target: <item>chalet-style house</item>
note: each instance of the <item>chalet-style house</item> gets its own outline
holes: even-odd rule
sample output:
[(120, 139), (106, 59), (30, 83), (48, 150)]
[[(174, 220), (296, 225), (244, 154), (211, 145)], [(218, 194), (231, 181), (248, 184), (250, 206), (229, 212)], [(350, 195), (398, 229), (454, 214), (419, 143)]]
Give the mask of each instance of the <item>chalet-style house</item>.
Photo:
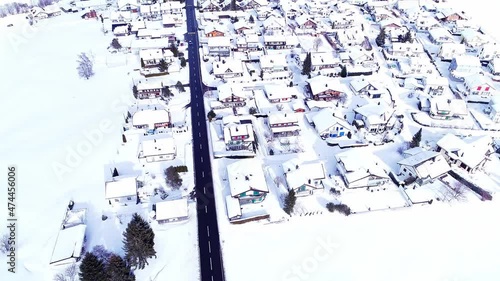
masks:
[(441, 26), (440, 22), (436, 19), (430, 16), (418, 15), (415, 21), (415, 25), (418, 30), (421, 31), (429, 31), (436, 28), (440, 28)]
[(382, 87), (376, 83), (372, 81), (368, 80), (364, 78), (354, 78), (349, 82), (349, 86), (352, 91), (356, 94), (361, 95), (368, 94), (369, 91), (382, 89)]
[[(364, 188), (383, 185), (390, 181), (389, 177), (384, 169), (379, 164), (375, 156), (371, 154), (362, 154), (356, 150), (348, 150), (337, 154), (336, 153), (335, 158), (337, 170), (344, 182), (346, 187), (351, 189), (358, 188)], [(359, 161), (359, 159), (363, 159), (363, 161)]]
[(165, 60), (163, 61), (169, 62), (173, 61), (174, 57), (173, 53), (169, 50), (155, 49), (145, 49), (139, 51), (139, 56), (141, 60), (141, 67), (146, 68), (156, 67), (160, 64), (161, 60)]
[(487, 113), (492, 121), (496, 123), (500, 123), (500, 96), (495, 96), (491, 98), (485, 113)]
[(443, 94), (445, 90), (445, 89), (449, 88), (449, 81), (447, 78), (437, 75), (433, 75), (431, 76), (426, 76), (423, 78), (424, 92), (432, 96), (439, 96)]
[(342, 29), (347, 29), (355, 27), (357, 23), (354, 13), (344, 14), (334, 13), (329, 14), (329, 19), (332, 25), (332, 28), (337, 30)]
[(480, 74), (473, 74), (475, 75), (466, 76), (464, 79), (464, 86), (467, 92), (466, 95), (471, 95), (485, 97), (489, 97), (496, 93), (496, 90), (493, 85), (491, 80), (485, 76)]
[(424, 49), (422, 44), (418, 43), (400, 43), (396, 42), (392, 44), (392, 45), (388, 50), (389, 56), (386, 56), (386, 58), (390, 57), (394, 57), (398, 58), (403, 57), (421, 57), (426, 56)]
[(149, 163), (163, 161), (173, 160), (176, 156), (177, 150), (174, 139), (169, 137), (170, 138), (161, 138), (150, 140), (143, 140), (140, 145), (138, 155), (139, 162), (144, 163)]
[(462, 99), (449, 99), (438, 97), (440, 98), (434, 98), (430, 99), (430, 110), (429, 114), (431, 118), (436, 119), (442, 119), (446, 120), (460, 118), (458, 119), (463, 119), (468, 115), (468, 111), (466, 101)]
[(434, 44), (439, 45), (446, 43), (453, 43), (454, 41), (453, 37), (447, 29), (443, 27), (437, 27), (429, 30), (428, 33), (429, 40)]
[(141, 99), (156, 98), (160, 97), (162, 90), (163, 86), (163, 82), (151, 81), (141, 81), (136, 85), (137, 89), (137, 97), (135, 98)]
[(285, 175), (286, 182), (289, 190), (294, 189), (296, 196), (306, 196), (314, 194), (318, 192), (324, 191), (324, 186), (323, 181), (326, 177), (324, 164), (320, 162), (314, 162), (302, 163), (297, 158), (290, 160), (283, 163), (283, 168)]
[(470, 29), (466, 29), (461, 32), (461, 35), (462, 43), (471, 48), (476, 48), (487, 43), (488, 43), (489, 39), (483, 34), (478, 31)]
[(438, 55), (441, 60), (446, 61), (451, 61), (453, 58), (462, 56), (466, 54), (466, 49), (465, 45), (458, 43), (448, 42), (450, 43), (442, 43), (439, 48)]
[(473, 173), (480, 169), (485, 165), (493, 151), (492, 145), (493, 141), (490, 136), (468, 137), (462, 139), (450, 133), (441, 138), (437, 143), (437, 151), (443, 154), (445, 158), (451, 165), (455, 165), (465, 170), (470, 173)]
[(311, 70), (314, 71), (319, 71), (325, 69), (332, 69), (340, 66), (340, 59), (336, 57), (333, 53), (334, 52), (328, 52), (324, 53), (311, 53)]
[(160, 128), (167, 128), (170, 124), (170, 115), (168, 111), (164, 109), (159, 110), (145, 109), (147, 110), (142, 110), (135, 113), (132, 117), (132, 126), (137, 129), (144, 129), (151, 132)]
[(211, 56), (217, 56), (226, 57), (230, 56), (231, 52), (232, 45), (231, 42), (231, 38), (227, 37), (209, 37), (207, 41), (208, 54)]
[(317, 23), (313, 20), (312, 20), (310, 16), (306, 14), (302, 14), (304, 15), (297, 16), (295, 19), (296, 22), (298, 27), (302, 34), (307, 33), (312, 33), (317, 27)]
[(437, 71), (435, 67), (432, 63), (429, 58), (425, 57), (410, 57), (406, 58), (402, 58), (398, 59), (397, 64), (399, 71), (398, 77), (407, 77), (418, 78), (422, 79), (427, 76), (432, 75), (436, 75)]
[(355, 119), (354, 123), (359, 127), (364, 127), (368, 132), (373, 133), (382, 133), (389, 129), (393, 127), (395, 121), (393, 117), (395, 109), (383, 102), (376, 103), (369, 103), (360, 107), (354, 108), (355, 115)]
[(218, 101), (226, 107), (241, 107), (246, 105), (246, 100), (247, 98), (245, 93), (241, 88), (228, 83), (219, 85), (217, 88), (218, 94)]
[(297, 116), (292, 112), (283, 112), (273, 112), (268, 115), (268, 122), (271, 132), (274, 137), (298, 136), (301, 130), (299, 125)]
[(458, 79), (463, 79), (463, 77), (473, 75), (471, 74), (476, 74), (481, 72), (481, 64), (479, 58), (471, 55), (464, 55), (458, 56), (453, 58), (450, 64), (449, 69), (452, 76)]
[(238, 199), (240, 204), (253, 203), (261, 203), (269, 192), (263, 170), (262, 163), (255, 159), (245, 159), (243, 160), (239, 160), (226, 166), (228, 179), (230, 188), (231, 196)]
[(229, 79), (237, 77), (242, 77), (244, 73), (244, 68), (243, 64), (240, 60), (236, 59), (225, 58), (220, 61), (217, 61), (213, 63), (213, 74), (218, 78), (226, 80)]
[(252, 151), (254, 148), (255, 139), (252, 124), (235, 124), (231, 123), (224, 127), (224, 141), (226, 145), (226, 150), (230, 151), (234, 151), (247, 150)]
[(267, 54), (269, 55), (264, 55), (259, 58), (260, 62), (261, 70), (268, 73), (275, 72), (288, 71), (288, 65), (285, 54)]
[(137, 204), (138, 199), (137, 192), (138, 183), (136, 177), (129, 177), (124, 176), (120, 177), (114, 177), (112, 181), (105, 182), (105, 198), (111, 206), (122, 206), (133, 205)]
[(119, 11), (123, 12), (127, 12), (129, 11), (133, 13), (135, 13), (139, 12), (139, 5), (138, 1), (134, 0), (118, 0), (117, 3), (118, 12)]
[[(500, 58), (494, 58), (488, 63), (487, 67), (490, 72), (493, 76), (500, 76)], [(498, 79), (499, 78), (495, 79), (498, 80)]]
[(338, 42), (342, 48), (354, 46), (362, 46), (366, 43), (365, 41), (366, 39), (364, 33), (360, 27), (353, 27), (349, 28), (338, 30), (334, 33), (334, 37)]
[(294, 88), (287, 87), (286, 85), (282, 84), (265, 84), (264, 87), (264, 91), (266, 96), (271, 103), (275, 103), (288, 102), (293, 98), (294, 92), (296, 95), (296, 89)]
[(462, 12), (455, 12), (452, 8), (446, 7), (441, 7), (437, 9), (436, 18), (437, 18), (441, 21), (446, 23), (459, 21), (462, 20), (467, 20), (467, 16)]
[(263, 35), (265, 48), (269, 50), (275, 50), (290, 49), (295, 48), (298, 44), (298, 40), (296, 36), (289, 35), (287, 36), (281, 34), (278, 34), (274, 35)]
[(207, 37), (223, 37), (228, 35), (228, 31), (226, 29), (225, 25), (220, 25), (210, 24), (204, 27), (204, 35)]
[(186, 198), (182, 198), (180, 199), (164, 201), (161, 201), (153, 205), (153, 210), (155, 214), (154, 220), (155, 219), (157, 223), (162, 224), (173, 222), (186, 221), (189, 217), (188, 206), (188, 202)]
[(178, 1), (167, 1), (161, 3), (161, 14), (171, 14), (175, 15), (178, 14), (182, 14), (184, 7), (183, 3), (182, 3)]
[(398, 177), (406, 182), (411, 182), (416, 180), (418, 183), (423, 184), (447, 174), (451, 169), (448, 163), (441, 153), (433, 151), (427, 151), (419, 147), (404, 151), (405, 159), (398, 162), (399, 168)]
[(318, 134), (322, 139), (331, 138), (336, 138), (340, 137), (347, 136), (352, 129), (348, 122), (342, 118), (335, 115), (334, 111), (328, 107), (317, 112), (316, 111), (312, 117), (312, 120), (315, 128)]
[(308, 85), (313, 99), (318, 101), (322, 100), (323, 101), (329, 101), (337, 99), (346, 94), (345, 87), (337, 79), (331, 78), (324, 76), (317, 76), (307, 80)]

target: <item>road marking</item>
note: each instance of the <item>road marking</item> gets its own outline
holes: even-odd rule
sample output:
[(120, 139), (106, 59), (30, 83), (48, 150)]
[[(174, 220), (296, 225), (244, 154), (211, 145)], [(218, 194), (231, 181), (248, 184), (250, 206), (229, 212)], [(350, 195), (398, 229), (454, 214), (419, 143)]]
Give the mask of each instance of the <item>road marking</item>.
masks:
[(198, 126), (200, 126), (200, 122), (198, 122)]
[(197, 116), (199, 116), (199, 112), (197, 112)]
[(202, 171), (202, 176), (204, 179), (204, 171)]
[(211, 276), (211, 281), (214, 281), (213, 276)]
[(210, 256), (210, 267), (212, 271), (213, 269), (212, 264), (212, 260)]
[(207, 208), (207, 206), (205, 206), (205, 212), (208, 213)]
[(202, 149), (202, 144), (200, 144), (200, 149)]
[(201, 132), (199, 132), (199, 137), (201, 137)]
[[(206, 194), (206, 188), (204, 186), (204, 194)], [(205, 207), (206, 209), (206, 206)]]
[(209, 253), (211, 253), (211, 244), (209, 240), (208, 243)]
[(207, 236), (210, 237), (209, 227), (207, 224)]
[(203, 157), (201, 157), (201, 161), (203, 164)]
[(197, 102), (196, 104), (197, 108), (199, 105)]

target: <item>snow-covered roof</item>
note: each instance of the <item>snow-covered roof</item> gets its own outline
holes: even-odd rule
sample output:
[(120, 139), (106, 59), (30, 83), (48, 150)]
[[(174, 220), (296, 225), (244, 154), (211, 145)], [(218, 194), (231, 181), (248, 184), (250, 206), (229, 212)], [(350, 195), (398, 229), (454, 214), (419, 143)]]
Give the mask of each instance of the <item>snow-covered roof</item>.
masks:
[(291, 98), (292, 96), (293, 95), (297, 95), (297, 89), (293, 89), (283, 84), (265, 84), (264, 87), (266, 94), (269, 99), (276, 99)]
[(463, 163), (472, 168), (476, 167), (486, 156), (487, 153), (491, 151), (492, 138), (488, 136), (470, 137), (462, 139), (459, 138), (455, 135), (448, 133), (440, 139), (437, 143), (437, 145), (447, 152), (449, 156), (456, 159), (460, 159)]
[(447, 87), (449, 84), (449, 80), (445, 77), (444, 77), (437, 75), (427, 75), (429, 76), (424, 76), (424, 77), (423, 81), (426, 86), (442, 86)]
[(247, 136), (249, 137), (243, 140), (249, 142), (254, 142), (254, 137), (253, 128), (251, 124), (229, 124), (224, 127), (224, 139), (225, 143), (232, 141), (232, 137)]
[(156, 221), (168, 220), (173, 219), (187, 217), (188, 215), (188, 204), (186, 198), (182, 198), (177, 200), (163, 201), (156, 203)]
[(269, 193), (263, 170), (262, 164), (259, 160), (255, 159), (242, 159), (244, 160), (239, 160), (226, 166), (231, 191), (231, 195), (234, 197), (240, 194), (251, 190), (264, 192)]
[(393, 114), (395, 110), (383, 102), (379, 103), (370, 103), (360, 107), (354, 108), (354, 111), (359, 114), (366, 117), (369, 120), (370, 124), (383, 124), (387, 123), (390, 118)]
[(422, 44), (417, 42), (413, 43), (406, 43), (396, 42), (392, 44), (392, 50), (395, 51), (401, 51), (405, 52), (410, 51), (413, 53), (423, 53), (424, 51), (423, 45)]
[(137, 181), (136, 177), (123, 177), (125, 178), (116, 179), (116, 177), (113, 181), (105, 182), (105, 200), (111, 199), (131, 196), (135, 196), (137, 193)]
[(345, 85), (341, 84), (338, 79), (333, 78), (320, 75), (313, 78), (307, 80), (308, 83), (311, 89), (312, 95), (316, 95), (328, 90), (338, 91), (339, 92), (344, 93), (346, 92)]
[(222, 24), (208, 23), (203, 27), (204, 31), (204, 34), (207, 34), (214, 31), (222, 32), (222, 33), (226, 34), (228, 33), (228, 29), (227, 25), (223, 24), (220, 22)]
[(479, 58), (475, 56), (469, 55), (462, 55), (460, 56), (454, 57), (453, 59), (457, 65), (462, 66), (474, 67), (481, 68), (481, 64)]
[(326, 108), (321, 110), (312, 117), (313, 122), (318, 133), (321, 134), (327, 131), (332, 127), (336, 125), (338, 125), (347, 129), (351, 128), (347, 121), (343, 119), (336, 116), (333, 110), (329, 108)]
[(494, 90), (495, 89), (492, 82), (487, 78), (483, 75), (479, 74), (475, 74), (468, 76), (464, 77), (464, 84), (468, 86), (470, 89), (474, 89), (478, 87), (479, 86), (487, 86)]
[(244, 71), (243, 64), (241, 60), (228, 58), (224, 58), (222, 61), (218, 61), (213, 63), (213, 73), (216, 75), (220, 75), (236, 73), (243, 73)]
[(234, 95), (235, 96), (244, 99), (246, 98), (246, 94), (242, 87), (238, 85), (227, 83), (223, 84), (222, 84), (217, 87), (218, 96), (219, 100), (223, 100), (227, 98), (229, 98)]
[(405, 157), (409, 156), (413, 156), (426, 150), (422, 149), (424, 148), (418, 147), (413, 147), (415, 148), (411, 148), (404, 151), (403, 154)]
[(144, 60), (159, 60), (164, 58), (164, 57), (162, 49), (143, 49), (145, 50), (140, 50), (139, 53), (140, 58)]
[(465, 100), (461, 99), (448, 99), (440, 97), (438, 97), (430, 99), (431, 105), (431, 112), (446, 111), (448, 111), (454, 115), (468, 115), (467, 104)]
[[(169, 40), (168, 38), (159, 38), (155, 39), (147, 39), (135, 40), (131, 42), (131, 48), (134, 49), (138, 49), (159, 48), (163, 48), (170, 45)], [(138, 31), (141, 32), (142, 28)]]
[(286, 54), (267, 54), (269, 55), (264, 55), (260, 57), (260, 63), (262, 68), (284, 67), (288, 66), (286, 58)]
[(169, 114), (167, 110), (143, 110), (135, 113), (132, 118), (132, 122), (133, 126), (137, 126), (148, 125), (150, 129), (151, 128), (155, 128), (154, 127), (155, 124), (164, 123), (168, 123), (170, 120)]
[(445, 38), (450, 41), (454, 39), (453, 38), (450, 33), (446, 28), (442, 27), (437, 27), (429, 30), (428, 31), (429, 35), (433, 38), (436, 39), (440, 39), (441, 37), (441, 40)]
[(293, 123), (297, 123), (298, 119), (295, 113), (291, 112), (273, 112), (268, 115), (269, 123), (270, 125), (277, 124)]
[(207, 46), (210, 47), (231, 47), (231, 39), (232, 38), (223, 36), (221, 37), (211, 37), (207, 38)]
[(176, 147), (175, 142), (173, 138), (158, 138), (160, 139), (147, 140), (143, 140), (141, 144), (142, 148), (142, 156), (145, 157), (161, 155), (168, 155), (175, 154), (176, 152)]
[(311, 56), (311, 62), (312, 66), (332, 65), (336, 65), (340, 64), (340, 59), (337, 57), (335, 57), (333, 52), (328, 52), (324, 53), (312, 53)]
[(295, 20), (300, 27), (309, 21), (314, 22), (312, 23), (316, 24), (315, 21), (313, 21), (309, 15), (305, 13), (295, 18)]
[[(340, 169), (341, 173), (344, 173), (344, 176), (348, 182), (348, 183), (352, 183), (356, 181), (372, 175), (377, 176), (381, 178), (388, 178), (388, 176), (383, 168), (379, 165), (375, 155), (369, 154), (362, 154), (357, 150), (349, 150), (342, 152), (335, 155), (336, 161), (338, 163), (343, 163), (343, 169)], [(358, 160), (363, 158), (363, 161)]]
[(380, 89), (381, 87), (375, 83), (364, 78), (355, 78), (350, 81), (350, 85), (351, 87), (354, 91), (359, 93), (359, 91), (360, 91), (369, 85), (373, 86), (376, 89)]
[(70, 227), (81, 224), (86, 224), (86, 216), (87, 210), (85, 209), (72, 209), (74, 210), (69, 210), (66, 212), (66, 216), (62, 223), (63, 227), (67, 228)]
[(241, 207), (238, 199), (233, 197), (229, 195), (227, 195), (225, 199), (226, 203), (227, 213), (229, 219), (237, 218), (241, 217), (242, 213), (241, 211)]
[(58, 235), (56, 241), (51, 257), (50, 264), (56, 264), (72, 258), (77, 259), (81, 256), (83, 244), (85, 239), (86, 224), (80, 224), (75, 226), (74, 226), (63, 229), (60, 230)]
[(409, 166), (415, 168), (420, 178), (427, 178), (429, 177), (433, 179), (448, 172), (451, 168), (444, 158), (440, 153), (433, 151), (423, 151), (419, 153), (402, 160), (398, 164), (402, 166)]
[(273, 16), (271, 16), (269, 17), (263, 21), (263, 24), (264, 28), (276, 28), (280, 27), (283, 28), (286, 26), (285, 19), (281, 17)]

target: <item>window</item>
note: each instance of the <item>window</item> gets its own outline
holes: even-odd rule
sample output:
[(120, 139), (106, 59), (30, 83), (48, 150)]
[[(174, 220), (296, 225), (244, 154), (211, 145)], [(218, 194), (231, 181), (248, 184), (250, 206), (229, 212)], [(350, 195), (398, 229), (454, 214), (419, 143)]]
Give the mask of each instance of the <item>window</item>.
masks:
[(483, 90), (485, 91), (489, 91), (490, 87), (487, 87)]
[(133, 199), (131, 197), (127, 197), (127, 201), (128, 199), (129, 201)]
[(114, 199), (115, 202), (119, 202), (119, 199)]
[(481, 91), (482, 87), (480, 86), (478, 86), (477, 89), (477, 91)]
[(405, 168), (402, 170), (405, 172), (407, 172), (407, 169)]

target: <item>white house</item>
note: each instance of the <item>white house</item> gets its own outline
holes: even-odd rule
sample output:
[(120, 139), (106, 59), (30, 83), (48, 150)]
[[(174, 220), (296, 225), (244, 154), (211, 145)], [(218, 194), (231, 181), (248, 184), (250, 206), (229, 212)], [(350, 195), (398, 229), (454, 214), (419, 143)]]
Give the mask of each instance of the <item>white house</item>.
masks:
[(376, 83), (363, 77), (359, 78), (356, 78), (352, 79), (349, 83), (350, 88), (354, 93), (359, 94), (366, 94), (371, 90), (379, 90), (383, 88), (377, 83)]
[(120, 206), (135, 205), (137, 202), (137, 181), (136, 177), (116, 177), (111, 181), (105, 182), (105, 198), (111, 206)]
[(264, 90), (267, 97), (270, 102), (273, 103), (289, 102), (294, 94), (297, 95), (297, 90), (294, 88), (287, 87), (286, 85), (282, 84), (265, 84), (264, 86)]
[(437, 151), (443, 154), (445, 158), (449, 163), (457, 166), (465, 170), (470, 173), (473, 173), (482, 168), (489, 159), (489, 157), (493, 152), (493, 146), (492, 148), (493, 139), (489, 136), (469, 137), (461, 139), (455, 135), (448, 133), (437, 142)]
[(294, 189), (296, 196), (304, 196), (311, 195), (319, 191), (323, 191), (324, 187), (323, 180), (326, 178), (324, 165), (320, 162), (298, 163), (293, 162), (293, 165), (286, 165), (289, 163), (285, 162), (283, 166), (286, 182), (289, 190)]
[(340, 59), (336, 57), (335, 57), (333, 52), (328, 52), (324, 53), (312, 53), (311, 56), (311, 70), (314, 71), (318, 71), (324, 69), (331, 69), (339, 66), (340, 64)]
[(434, 98), (430, 99), (430, 110), (429, 114), (431, 118), (438, 119), (443, 119), (447, 120), (457, 118), (464, 119), (468, 114), (467, 104), (465, 100), (461, 99), (449, 99), (438, 97), (440, 98)]
[(489, 41), (487, 37), (481, 33), (476, 30), (470, 29), (466, 29), (461, 32), (462, 43), (463, 42), (467, 47), (474, 48), (478, 47), (488, 42)]
[(360, 125), (364, 126), (368, 132), (373, 133), (380, 133), (384, 132), (392, 127), (394, 120), (393, 116), (395, 111), (395, 109), (383, 102), (379, 102), (377, 103), (369, 103), (360, 107), (354, 108), (355, 116), (355, 123), (361, 123)]
[(449, 172), (451, 168), (450, 167), (443, 155), (438, 152), (432, 151), (424, 151), (408, 157), (398, 162), (399, 168), (400, 166), (398, 176), (405, 180), (412, 178), (418, 180), (423, 183), (433, 180), (442, 176)]
[(424, 92), (434, 96), (443, 94), (446, 88), (449, 88), (449, 81), (447, 78), (437, 75), (429, 75), (431, 76), (426, 76), (423, 78)]
[(441, 60), (447, 61), (451, 61), (453, 58), (461, 56), (466, 54), (466, 50), (465, 45), (458, 43), (448, 42), (450, 43), (446, 42), (444, 44), (443, 42), (439, 48), (438, 55)]
[(428, 31), (429, 35), (430, 36), (428, 36), (431, 42), (437, 45), (440, 45), (446, 43), (453, 43), (454, 41), (453, 37), (447, 29), (443, 27), (436, 27), (438, 28), (433, 28)]
[(389, 50), (389, 54), (393, 56), (394, 57), (421, 57), (426, 56), (424, 49), (422, 44), (418, 43), (402, 43), (397, 42), (393, 43)]
[(268, 121), (271, 132), (274, 137), (295, 136), (299, 135), (301, 129), (298, 123), (298, 119), (295, 113), (291, 112), (273, 112), (268, 115)]
[(259, 58), (260, 62), (261, 70), (265, 72), (274, 72), (287, 71), (288, 69), (288, 65), (285, 54), (267, 54), (269, 55), (264, 55)]
[(159, 224), (182, 221), (189, 219), (188, 208), (188, 203), (186, 197), (181, 199), (157, 202), (154, 206), (155, 208), (155, 219)]
[(80, 260), (83, 252), (84, 243), (85, 239), (86, 228), (87, 228), (85, 224), (79, 224), (74, 226), (63, 228), (58, 233), (53, 251), (51, 257), (50, 261), (50, 265), (55, 266), (71, 264), (76, 262)]
[(226, 145), (226, 149), (231, 151), (240, 150), (253, 150), (253, 146), (255, 139), (252, 124), (229, 124), (224, 127), (224, 141)]
[(261, 203), (269, 192), (263, 170), (262, 163), (256, 159), (245, 159), (243, 160), (239, 160), (226, 166), (231, 195), (231, 196), (240, 200), (240, 204), (251, 203)]
[(492, 81), (485, 76), (480, 74), (473, 74), (475, 75), (466, 76), (464, 79), (464, 85), (468, 95), (474, 95), (484, 97), (489, 97), (497, 92), (493, 85)]
[(167, 128), (170, 123), (170, 116), (168, 111), (164, 109), (154, 110), (149, 109), (145, 110), (139, 111), (133, 115), (132, 120), (132, 126), (138, 129), (144, 129), (153, 132), (157, 129), (162, 128)]
[(232, 78), (239, 77), (243, 76), (244, 72), (244, 66), (241, 60), (235, 59), (225, 58), (221, 60), (223, 61), (217, 61), (213, 63), (213, 73), (215, 77), (227, 80)]
[(479, 58), (475, 56), (469, 55), (463, 55), (461, 56), (457, 56), (453, 58), (450, 64), (449, 69), (452, 75), (457, 78), (462, 79), (466, 76), (479, 73), (481, 72), (481, 64)]
[(335, 113), (329, 108), (325, 108), (314, 114), (312, 118), (313, 123), (315, 128), (318, 133), (323, 139), (330, 138), (335, 138), (345, 136), (347, 136), (351, 129), (351, 127), (345, 119), (335, 116)]
[[(500, 58), (494, 58), (488, 63), (487, 67), (490, 72), (493, 76), (500, 76)], [(497, 79), (494, 80), (498, 80), (498, 77)]]
[(487, 110), (486, 110), (493, 122), (500, 123), (500, 96), (496, 96), (492, 97), (489, 103)]
[(139, 56), (141, 60), (141, 66), (144, 67), (157, 67), (160, 63), (161, 60), (165, 60), (167, 62), (171, 62), (173, 59), (173, 54), (170, 50), (154, 49), (144, 49), (139, 51)]
[(234, 221), (240, 219), (242, 216), (241, 206), (239, 201), (238, 199), (231, 196), (232, 195), (227, 195), (225, 199), (226, 204), (226, 208), (229, 221)]
[(490, 61), (493, 59), (500, 57), (500, 45), (499, 45), (495, 42), (489, 42), (485, 44), (484, 44), (475, 50), (477, 50), (477, 55), (481, 61)]
[(154, 162), (171, 160), (175, 159), (176, 155), (176, 147), (175, 142), (173, 138), (162, 138), (156, 139), (151, 140), (144, 140), (141, 142), (138, 154), (138, 158), (141, 162), (145, 162), (149, 163)]
[(232, 45), (230, 37), (224, 37), (209, 37), (207, 40), (208, 55), (213, 56), (217, 56), (226, 57), (230, 56), (231, 52)]
[(399, 68), (400, 72), (400, 76), (405, 77), (422, 78), (430, 75), (434, 75), (438, 72), (435, 67), (427, 57), (410, 57), (408, 58), (398, 59), (397, 64)]
[(390, 179), (385, 170), (379, 164), (375, 156), (371, 154), (361, 154), (356, 150), (347, 150), (347, 151), (339, 153), (335, 155), (336, 167), (347, 188), (362, 188), (382, 185), (388, 183)]

